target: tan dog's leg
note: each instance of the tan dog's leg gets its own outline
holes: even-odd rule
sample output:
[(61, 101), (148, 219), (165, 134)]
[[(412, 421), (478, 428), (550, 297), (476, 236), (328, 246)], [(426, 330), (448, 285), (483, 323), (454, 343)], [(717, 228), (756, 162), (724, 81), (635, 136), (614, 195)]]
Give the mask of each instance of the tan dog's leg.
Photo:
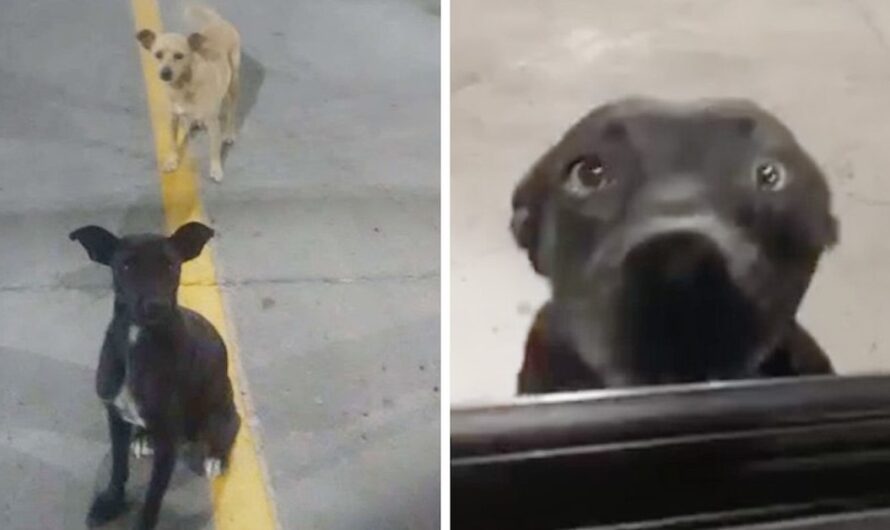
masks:
[[(182, 144), (186, 140), (179, 140), (178, 136), (180, 121), (180, 117), (174, 113), (171, 117), (170, 127), (171, 141), (171, 148), (166, 160), (164, 163), (162, 168), (164, 172), (170, 172), (176, 170), (179, 165), (179, 152)], [(187, 137), (187, 133), (183, 136)]]
[(221, 156), (222, 140), (220, 119), (216, 117), (208, 119), (205, 123), (209, 132), (210, 162), (210, 176), (215, 182), (220, 182), (223, 177), (223, 173), (221, 161)]

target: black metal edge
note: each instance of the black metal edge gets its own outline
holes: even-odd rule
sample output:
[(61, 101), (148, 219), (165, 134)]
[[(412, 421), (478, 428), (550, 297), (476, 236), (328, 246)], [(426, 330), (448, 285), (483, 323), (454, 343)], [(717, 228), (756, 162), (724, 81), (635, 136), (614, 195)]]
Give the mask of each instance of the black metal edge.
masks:
[(700, 385), (685, 385), (648, 391), (637, 389), (596, 393), (548, 395), (489, 405), (452, 408), (451, 416), (451, 459), (549, 448), (563, 448), (576, 444), (629, 442), (655, 438), (811, 425), (876, 417), (890, 417), (890, 376), (852, 376), (762, 380)]
[[(805, 514), (812, 512), (811, 506), (806, 504), (776, 506), (716, 514), (694, 515), (653, 522), (632, 523), (621, 525), (619, 530), (666, 530), (718, 525), (722, 528), (731, 528), (735, 530), (781, 530), (785, 529), (806, 530), (861, 530), (878, 528), (884, 530), (890, 527), (890, 509), (864, 507), (855, 513), (833, 513), (813, 516)], [(572, 530), (614, 530), (615, 525), (578, 527)]]
[[(525, 399), (520, 403), (452, 410), (452, 520), (454, 528), (562, 528), (677, 519), (686, 515), (713, 514), (698, 520), (731, 521), (720, 514), (769, 513), (772, 506), (802, 505), (801, 515), (843, 512), (890, 503), (890, 377), (864, 376), (684, 387), (647, 393), (638, 391)], [(651, 528), (711, 528), (713, 524), (661, 526)]]
[[(772, 514), (764, 513), (759, 518), (756, 510), (752, 513), (753, 517), (745, 517), (744, 513), (729, 514), (725, 517), (710, 517), (699, 519), (705, 524), (710, 523), (735, 530), (885, 530), (890, 527), (890, 508), (865, 508), (855, 513), (840, 513), (812, 516), (797, 516), (801, 513), (805, 513), (806, 506), (797, 505), (777, 507), (771, 510)], [(672, 528), (678, 529), (689, 526), (686, 522), (694, 523), (695, 518), (686, 518), (669, 521), (622, 525), (619, 530), (668, 530)], [(614, 524), (609, 526), (579, 527), (572, 530), (615, 530)], [(732, 523), (733, 515), (740, 522), (736, 524)], [(755, 522), (759, 519), (767, 521), (762, 523)]]

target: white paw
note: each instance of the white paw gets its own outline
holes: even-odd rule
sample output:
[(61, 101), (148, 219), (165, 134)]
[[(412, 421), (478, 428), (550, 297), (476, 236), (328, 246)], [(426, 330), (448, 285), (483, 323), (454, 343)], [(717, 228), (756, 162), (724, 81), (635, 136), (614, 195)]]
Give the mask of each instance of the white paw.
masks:
[(213, 479), (221, 475), (222, 471), (222, 463), (220, 459), (216, 458), (206, 458), (204, 461), (204, 466), (205, 476), (210, 479)]
[(221, 166), (216, 165), (212, 165), (210, 169), (210, 178), (217, 182), (221, 182), (223, 178), (223, 171)]
[(135, 438), (131, 444), (131, 449), (134, 456), (138, 459), (149, 457), (153, 455), (154, 451), (147, 437), (143, 436)]
[(171, 172), (177, 169), (179, 165), (179, 160), (177, 156), (169, 156), (162, 166), (162, 170), (165, 172)]

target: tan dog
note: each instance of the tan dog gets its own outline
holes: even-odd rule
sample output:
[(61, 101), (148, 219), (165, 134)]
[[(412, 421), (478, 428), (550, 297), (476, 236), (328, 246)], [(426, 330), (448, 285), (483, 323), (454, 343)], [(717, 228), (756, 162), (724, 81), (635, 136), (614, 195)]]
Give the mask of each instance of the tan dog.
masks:
[(201, 29), (186, 36), (175, 33), (155, 34), (152, 30), (144, 29), (137, 33), (136, 38), (144, 48), (152, 53), (159, 66), (158, 75), (167, 85), (172, 114), (171, 121), (172, 144), (170, 154), (162, 167), (167, 172), (175, 170), (179, 164), (180, 152), (186, 143), (191, 129), (196, 126), (205, 126), (210, 136), (210, 177), (219, 183), (223, 177), (221, 154), (223, 143), (233, 143), (235, 138), (235, 116), (239, 91), (240, 35), (234, 26), (209, 7), (193, 6), (186, 9), (186, 18)]

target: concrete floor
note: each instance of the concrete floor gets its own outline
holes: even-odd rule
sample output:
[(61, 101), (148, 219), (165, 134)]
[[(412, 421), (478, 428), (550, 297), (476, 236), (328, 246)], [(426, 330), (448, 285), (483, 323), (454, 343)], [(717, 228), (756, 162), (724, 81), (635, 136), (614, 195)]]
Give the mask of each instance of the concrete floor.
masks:
[[(436, 0), (220, 2), (214, 4), (241, 29), (244, 42), (244, 122), (239, 139), (226, 161), (226, 180), (221, 186), (203, 180), (205, 206), (218, 234), (213, 243), (226, 302), (257, 414), (254, 423), (259, 432), (283, 529), (437, 528), (439, 519), (439, 20)], [(93, 373), (111, 302), (108, 271), (92, 263), (66, 235), (81, 224), (98, 223), (120, 232), (161, 230), (164, 218), (129, 2), (9, 1), (0, 18), (0, 215), (0, 456), (0, 529), (16, 530), (81, 528), (94, 489), (107, 472), (108, 439), (102, 411), (93, 390)], [(211, 528), (207, 483), (184, 469), (177, 472), (161, 517), (163, 528)], [(181, 28), (178, 3), (161, 2), (167, 28)], [(130, 496), (138, 500), (147, 477), (147, 466), (137, 465)], [(195, 150), (206, 169), (205, 139), (199, 136)]]
[(890, 3), (882, 0), (756, 0), (629, 2), (622, 0), (562, 0), (558, 2), (527, 0), (452, 0), (452, 237), (451, 400), (457, 402), (511, 396), (530, 319), (548, 292), (544, 281), (533, 274), (524, 255), (514, 246), (508, 231), (510, 194), (516, 182), (538, 156), (583, 113), (607, 99), (634, 93), (684, 99), (718, 95), (752, 97), (784, 119), (828, 172), (841, 225), (841, 244), (825, 258), (804, 303), (801, 316), (844, 373), (884, 371), (890, 366), (890, 323), (890, 241), (885, 232), (890, 215), (890, 182), (882, 170), (890, 164)]

